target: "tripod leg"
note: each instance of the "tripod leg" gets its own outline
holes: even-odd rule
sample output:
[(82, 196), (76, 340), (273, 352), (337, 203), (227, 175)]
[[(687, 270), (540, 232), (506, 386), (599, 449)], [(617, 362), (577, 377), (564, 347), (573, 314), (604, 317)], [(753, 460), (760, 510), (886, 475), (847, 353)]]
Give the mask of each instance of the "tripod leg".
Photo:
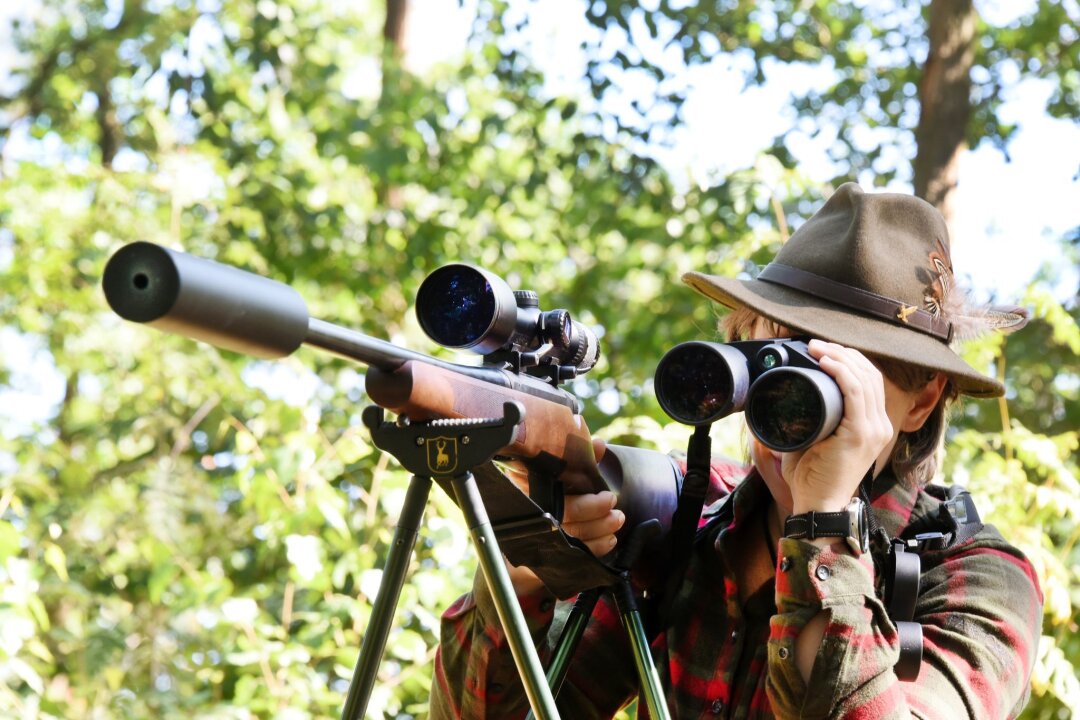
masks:
[(371, 618), (363, 640), (342, 714), (342, 720), (361, 720), (365, 714), (396, 608), (432, 484), (430, 479), (413, 475), (411, 479), (384, 568), (381, 582), (372, 610)]
[(559, 717), (551, 691), (546, 682), (541, 665), (507, 571), (492, 527), (472, 473), (453, 477), (452, 486), (458, 503), (462, 510), (478, 553), (482, 572), (492, 593), (500, 621), (506, 633), (513, 657), (534, 714), (541, 720), (554, 720)]
[(656, 668), (651, 656), (649, 643), (637, 605), (633, 595), (629, 579), (625, 578), (613, 588), (613, 594), (619, 609), (621, 619), (630, 639), (634, 658), (649, 716), (655, 720), (669, 720), (670, 716)]
[[(568, 617), (555, 649), (547, 674), (548, 685), (556, 697), (568, 671), (570, 662), (601, 594), (601, 588), (594, 588), (580, 593)], [(525, 720), (535, 720), (531, 712)]]

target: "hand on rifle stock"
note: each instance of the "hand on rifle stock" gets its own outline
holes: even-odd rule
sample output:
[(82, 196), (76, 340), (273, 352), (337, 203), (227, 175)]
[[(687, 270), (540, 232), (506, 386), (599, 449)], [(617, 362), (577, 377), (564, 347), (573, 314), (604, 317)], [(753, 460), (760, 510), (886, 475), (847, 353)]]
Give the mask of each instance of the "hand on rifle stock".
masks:
[[(589, 493), (565, 496), (562, 523), (563, 530), (586, 544), (592, 553), (598, 557), (603, 557), (612, 551), (616, 544), (616, 533), (625, 522), (625, 513), (615, 509), (617, 498), (615, 494), (607, 490), (596, 493)], [(507, 563), (511, 580), (518, 595), (526, 595), (543, 589), (543, 584), (532, 570), (525, 566), (517, 567)], [(528, 493), (527, 468), (524, 461), (514, 461), (501, 466), (502, 472), (516, 484), (523, 492)], [(575, 471), (567, 471), (561, 478), (567, 486), (584, 485), (585, 476), (575, 477)], [(606, 450), (606, 442), (594, 438), (592, 442), (597, 462), (602, 458)]]

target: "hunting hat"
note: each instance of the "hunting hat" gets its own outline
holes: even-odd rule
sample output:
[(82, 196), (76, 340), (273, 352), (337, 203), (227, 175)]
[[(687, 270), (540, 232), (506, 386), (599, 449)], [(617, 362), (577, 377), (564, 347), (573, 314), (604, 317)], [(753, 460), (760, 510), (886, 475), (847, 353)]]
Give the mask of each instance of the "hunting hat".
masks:
[(753, 279), (741, 280), (689, 271), (682, 279), (695, 290), (730, 308), (746, 307), (790, 329), (859, 350), (870, 355), (896, 360), (947, 374), (961, 393), (977, 397), (1003, 396), (1003, 384), (975, 370), (958, 356), (951, 344), (988, 330), (1015, 330), (1027, 323), (1027, 311), (1021, 308), (967, 307), (966, 294), (955, 285), (946, 224), (940, 213), (926, 201), (909, 195), (865, 192), (856, 184), (849, 183), (840, 186), (823, 207), (793, 233), (772, 262)]

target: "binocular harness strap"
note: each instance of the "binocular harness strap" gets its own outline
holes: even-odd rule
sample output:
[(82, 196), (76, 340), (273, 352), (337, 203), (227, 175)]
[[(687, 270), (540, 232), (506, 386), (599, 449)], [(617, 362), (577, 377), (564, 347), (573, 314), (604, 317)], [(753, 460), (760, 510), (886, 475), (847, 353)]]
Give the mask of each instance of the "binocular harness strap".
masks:
[[(984, 527), (970, 494), (962, 486), (952, 485), (947, 490), (940, 488), (945, 496), (937, 516), (929, 519), (943, 529), (916, 533), (910, 538), (895, 538), (891, 540), (884, 567), (884, 601), (889, 615), (897, 627), (900, 652), (894, 671), (900, 681), (915, 681), (921, 669), (923, 645), (923, 633), (921, 624), (913, 620), (921, 582), (921, 552), (945, 550), (971, 538)], [(932, 485), (926, 489), (937, 495), (938, 488)]]

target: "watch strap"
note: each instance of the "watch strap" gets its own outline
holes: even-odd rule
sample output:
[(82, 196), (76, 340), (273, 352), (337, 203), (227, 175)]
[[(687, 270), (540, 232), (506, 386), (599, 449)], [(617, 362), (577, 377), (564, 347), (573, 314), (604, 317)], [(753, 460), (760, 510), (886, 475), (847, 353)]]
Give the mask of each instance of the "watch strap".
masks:
[(784, 533), (786, 537), (796, 539), (814, 539), (822, 537), (846, 537), (850, 534), (851, 524), (849, 511), (827, 512), (811, 512), (788, 516), (785, 522)]

